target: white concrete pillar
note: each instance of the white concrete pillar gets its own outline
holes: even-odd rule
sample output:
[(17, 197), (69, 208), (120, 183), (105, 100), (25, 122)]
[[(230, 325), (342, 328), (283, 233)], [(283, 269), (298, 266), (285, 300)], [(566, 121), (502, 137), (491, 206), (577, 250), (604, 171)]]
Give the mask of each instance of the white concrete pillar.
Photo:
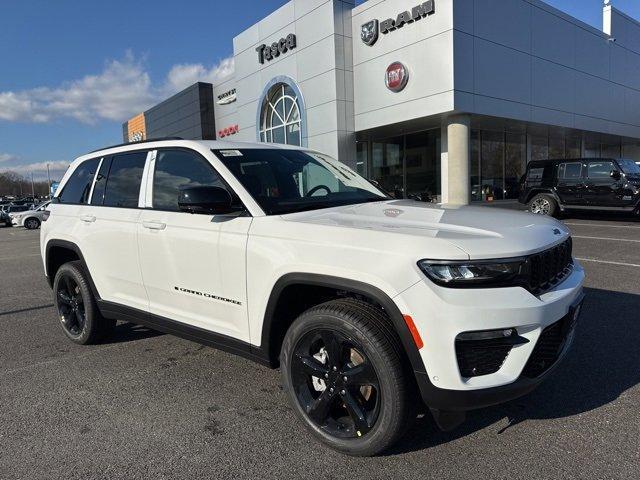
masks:
[(457, 114), (449, 117), (443, 122), (441, 140), (442, 149), (441, 156), (441, 169), (442, 203), (465, 205), (470, 203), (470, 177), (471, 143), (470, 115), (464, 114)]

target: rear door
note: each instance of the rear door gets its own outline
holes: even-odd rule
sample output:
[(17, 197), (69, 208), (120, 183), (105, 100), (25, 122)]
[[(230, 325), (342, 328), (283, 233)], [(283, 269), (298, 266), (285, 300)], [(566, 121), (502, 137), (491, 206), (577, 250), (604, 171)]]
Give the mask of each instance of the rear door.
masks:
[(589, 160), (587, 164), (587, 170), (585, 182), (585, 195), (588, 205), (592, 206), (607, 207), (616, 207), (624, 205), (623, 201), (624, 185), (622, 178), (611, 178), (611, 172), (619, 169), (613, 160), (599, 160)]
[(102, 158), (92, 191), (90, 204), (83, 207), (79, 213), (80, 225), (81, 248), (100, 296), (104, 300), (146, 311), (148, 307), (148, 299), (143, 285), (139, 262), (137, 243), (137, 223), (140, 216), (141, 186), (148, 150), (116, 154)]
[(141, 268), (150, 303), (150, 312), (164, 318), (184, 323), (248, 342), (249, 338), (246, 298), (246, 246), (252, 217), (237, 214), (229, 215), (195, 214), (179, 211), (178, 196), (181, 187), (200, 186), (214, 186), (226, 188), (234, 195), (208, 160), (195, 151), (177, 148), (157, 150), (151, 161), (146, 191), (145, 208), (138, 222), (138, 233)]
[(584, 192), (584, 163), (578, 160), (559, 163), (557, 173), (557, 184), (556, 191), (561, 201), (565, 205), (582, 205), (586, 202), (583, 196)]

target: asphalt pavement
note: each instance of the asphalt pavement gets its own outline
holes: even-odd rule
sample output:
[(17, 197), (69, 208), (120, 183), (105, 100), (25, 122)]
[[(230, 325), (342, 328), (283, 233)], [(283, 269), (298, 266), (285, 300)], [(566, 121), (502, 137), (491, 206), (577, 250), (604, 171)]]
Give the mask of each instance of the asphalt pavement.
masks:
[(349, 458), (317, 444), (296, 420), (280, 387), (279, 373), (241, 358), (125, 323), (118, 324), (116, 335), (108, 343), (84, 348), (68, 341), (59, 327), (39, 255), (39, 231), (0, 227), (0, 479), (279, 478), (348, 479), (409, 478), (638, 479), (640, 465), (640, 221), (622, 217), (571, 217), (564, 220), (574, 233), (574, 252), (587, 270), (586, 301), (573, 349), (563, 364), (536, 392), (514, 402), (469, 413), (467, 423), (451, 433), (439, 432), (429, 417), (420, 418), (404, 440), (386, 455), (373, 458)]

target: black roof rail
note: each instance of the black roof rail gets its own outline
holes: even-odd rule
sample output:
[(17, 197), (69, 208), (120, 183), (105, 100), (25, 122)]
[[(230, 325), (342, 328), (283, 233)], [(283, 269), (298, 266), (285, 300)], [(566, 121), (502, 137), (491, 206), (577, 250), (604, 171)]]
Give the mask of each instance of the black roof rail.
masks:
[(94, 153), (100, 151), (124, 146), (141, 144), (146, 143), (159, 141), (172, 140), (185, 140), (181, 137), (157, 137), (159, 138), (154, 138), (133, 142), (127, 142), (109, 146), (94, 150), (88, 153)]

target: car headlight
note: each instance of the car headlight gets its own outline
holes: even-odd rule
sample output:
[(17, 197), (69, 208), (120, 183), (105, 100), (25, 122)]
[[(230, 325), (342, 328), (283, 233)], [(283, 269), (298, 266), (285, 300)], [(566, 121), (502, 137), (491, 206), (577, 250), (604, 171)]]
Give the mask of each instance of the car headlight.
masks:
[(494, 287), (519, 285), (526, 259), (520, 258), (502, 260), (480, 261), (446, 261), (422, 260), (418, 262), (419, 268), (434, 282), (439, 285), (449, 287)]

